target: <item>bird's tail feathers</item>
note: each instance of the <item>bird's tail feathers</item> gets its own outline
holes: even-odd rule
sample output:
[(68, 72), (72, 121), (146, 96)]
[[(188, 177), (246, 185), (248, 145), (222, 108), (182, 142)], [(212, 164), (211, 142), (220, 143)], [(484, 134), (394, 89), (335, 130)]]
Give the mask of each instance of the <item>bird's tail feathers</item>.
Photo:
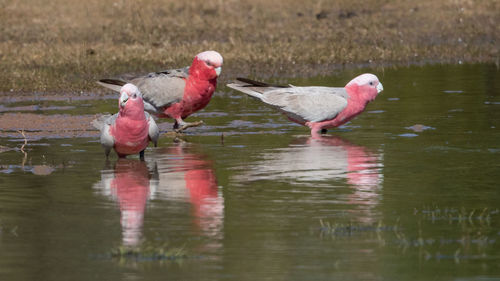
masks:
[(126, 84), (127, 84), (127, 82), (119, 79), (101, 79), (96, 83), (102, 86), (117, 92), (120, 92), (121, 87)]
[(94, 128), (99, 130), (100, 131), (101, 131), (104, 125), (105, 124), (98, 119), (95, 119), (91, 121), (91, 123)]
[(241, 84), (241, 83), (236, 82), (234, 83), (227, 84), (228, 87), (233, 89), (239, 91), (256, 98), (261, 99), (263, 95), (262, 94), (262, 93), (255, 91), (254, 88), (251, 88), (247, 86)]
[(264, 92), (271, 90), (274, 88), (284, 88), (289, 86), (286, 86), (267, 83), (249, 79), (247, 78), (243, 78), (239, 77), (232, 83), (226, 85), (231, 88), (256, 98), (261, 99)]
[(109, 118), (110, 120), (111, 115), (107, 114), (106, 115), (102, 115), (91, 121), (92, 126), (100, 131), (104, 130), (105, 124), (109, 123)]
[(239, 77), (235, 79), (240, 82), (242, 82), (248, 84), (246, 87), (267, 87), (282, 88), (286, 88), (290, 86), (288, 86), (278, 84), (268, 83), (254, 80), (246, 78)]

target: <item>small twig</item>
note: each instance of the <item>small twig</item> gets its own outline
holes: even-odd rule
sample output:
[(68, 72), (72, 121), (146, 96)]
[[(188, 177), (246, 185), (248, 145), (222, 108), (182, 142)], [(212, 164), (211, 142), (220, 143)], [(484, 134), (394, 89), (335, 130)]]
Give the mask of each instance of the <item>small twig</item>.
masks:
[(205, 123), (201, 120), (199, 121), (198, 121), (190, 123), (185, 123), (181, 128), (175, 129), (175, 132), (180, 133), (181, 133), (188, 128), (193, 127), (197, 127), (202, 125)]
[(20, 130), (22, 131), (17, 131), (23, 136), (24, 140), (24, 143), (21, 148), (21, 152), (25, 153), (24, 148), (26, 144), (27, 146), (27, 139), (25, 135), (24, 130)]
[(17, 131), (23, 136), (24, 140), (24, 144), (21, 147), (21, 151), (24, 155), (22, 163), (22, 168), (24, 171), (24, 166), (26, 162), (27, 158), (27, 153), (24, 149), (24, 148), (27, 144), (27, 139), (25, 135), (24, 130), (20, 130), (22, 131)]
[(182, 134), (178, 134), (180, 135), (176, 135), (173, 140), (174, 143), (186, 143), (186, 140), (185, 140), (181, 138)]

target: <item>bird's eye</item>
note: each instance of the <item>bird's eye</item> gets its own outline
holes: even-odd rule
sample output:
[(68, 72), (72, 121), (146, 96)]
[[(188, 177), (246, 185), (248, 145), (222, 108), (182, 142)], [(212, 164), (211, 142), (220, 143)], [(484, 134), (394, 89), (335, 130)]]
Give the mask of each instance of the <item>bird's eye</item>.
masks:
[(374, 85), (374, 82), (369, 82), (370, 85)]
[(211, 62), (207, 61), (206, 60), (206, 64), (209, 66), (213, 66)]

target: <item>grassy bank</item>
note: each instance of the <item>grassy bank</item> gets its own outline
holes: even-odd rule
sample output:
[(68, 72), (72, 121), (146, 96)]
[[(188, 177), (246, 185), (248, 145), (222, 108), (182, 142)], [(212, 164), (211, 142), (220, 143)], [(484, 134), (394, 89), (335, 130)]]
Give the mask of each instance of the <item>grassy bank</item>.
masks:
[(274, 76), (306, 76), (330, 73), (339, 67), (363, 64), (378, 65), (435, 62), (457, 63), (462, 62), (498, 62), (500, 39), (500, 1), (425, 0), (421, 1), (327, 0), (304, 1), (294, 0), (263, 1), (211, 0), (177, 1), (90, 0), (86, 1), (64, 0), (1, 0), (0, 5), (1, 30), (0, 35), (0, 92), (78, 92), (101, 91), (94, 81), (98, 78), (124, 73), (139, 73), (189, 64), (196, 53), (209, 49), (218, 50), (225, 58), (222, 81), (227, 81), (238, 75), (266, 78)]

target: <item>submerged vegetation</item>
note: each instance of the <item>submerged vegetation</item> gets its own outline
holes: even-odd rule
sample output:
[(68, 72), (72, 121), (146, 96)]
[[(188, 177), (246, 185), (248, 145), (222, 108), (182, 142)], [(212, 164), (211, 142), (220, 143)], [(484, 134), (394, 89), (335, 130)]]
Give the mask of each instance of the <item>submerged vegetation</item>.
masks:
[(330, 73), (335, 69), (360, 65), (382, 66), (392, 64), (439, 62), (453, 63), (482, 62), (499, 63), (499, 44), (500, 1), (484, 1), (478, 2), (461, 0), (431, 1), (384, 1), (372, 0), (366, 1), (330, 0), (302, 1), (294, 0), (266, 1), (262, 0), (242, 1), (197, 0), (193, 1), (145, 1), (117, 0), (63, 1), (7, 0), (0, 3), (0, 14), (2, 21), (0, 36), (0, 92), (104, 92), (93, 82), (99, 78), (125, 73), (140, 73), (167, 68), (188, 65), (196, 53), (209, 49), (218, 50), (225, 58), (222, 82), (239, 75), (248, 75), (261, 78), (273, 76), (310, 76)]
[(184, 247), (172, 247), (168, 244), (164, 244), (158, 245), (145, 242), (136, 246), (130, 246), (122, 245), (112, 250), (110, 254), (112, 258), (117, 259), (122, 263), (132, 262), (151, 261), (179, 260), (187, 257), (187, 253)]
[(498, 243), (499, 233), (498, 234), (493, 219), (500, 214), (499, 209), (490, 209), (442, 208), (436, 206), (432, 207), (425, 207), (420, 210), (414, 209), (415, 220), (406, 223), (399, 219), (392, 224), (387, 225), (382, 221), (372, 224), (359, 224), (351, 222), (331, 222), (320, 220), (320, 237), (344, 241), (350, 237), (364, 235), (372, 237), (371, 241), (381, 246), (395, 247), (403, 253), (411, 253), (413, 248), (418, 250), (418, 257), (424, 260), (437, 259), (435, 260), (450, 259), (457, 263), (463, 260), (485, 259), (494, 254), (490, 252), (491, 245)]

